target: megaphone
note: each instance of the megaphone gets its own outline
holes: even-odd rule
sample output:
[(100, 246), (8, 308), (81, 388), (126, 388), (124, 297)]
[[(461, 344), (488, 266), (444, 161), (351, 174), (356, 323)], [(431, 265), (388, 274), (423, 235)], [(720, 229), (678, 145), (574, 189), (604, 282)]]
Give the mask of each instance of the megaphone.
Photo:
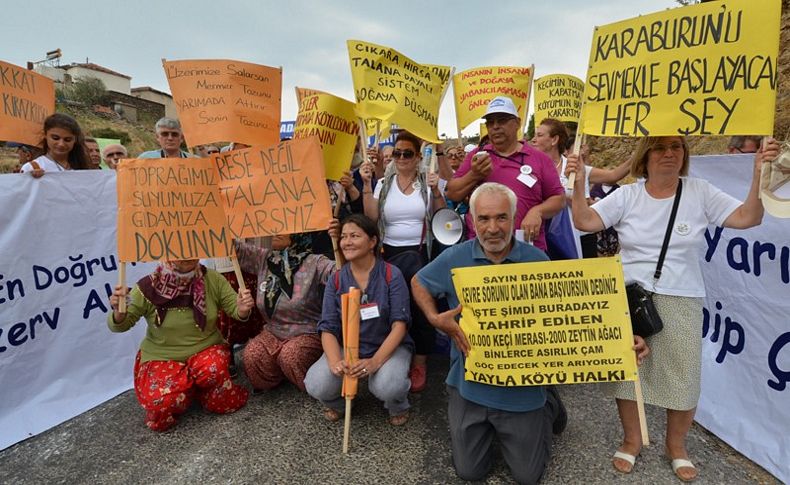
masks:
[(464, 223), (462, 217), (452, 209), (446, 208), (442, 208), (435, 213), (432, 219), (431, 226), (434, 238), (440, 243), (446, 246), (453, 245), (461, 240), (464, 232)]

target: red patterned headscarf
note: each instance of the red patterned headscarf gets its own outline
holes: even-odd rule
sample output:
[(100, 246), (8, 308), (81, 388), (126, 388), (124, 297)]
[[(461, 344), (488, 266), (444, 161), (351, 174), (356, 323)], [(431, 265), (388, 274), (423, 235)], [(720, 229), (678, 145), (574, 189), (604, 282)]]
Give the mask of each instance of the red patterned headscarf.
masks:
[[(199, 264), (192, 272), (186, 273), (177, 272), (171, 262), (164, 262), (159, 264), (154, 272), (149, 277), (151, 295), (144, 295), (157, 307), (158, 317), (156, 324), (160, 326), (168, 307), (182, 306), (184, 302), (190, 302), (195, 318), (195, 323), (201, 330), (205, 330), (206, 316), (205, 287), (204, 273), (206, 268)], [(142, 291), (146, 289), (141, 286)]]

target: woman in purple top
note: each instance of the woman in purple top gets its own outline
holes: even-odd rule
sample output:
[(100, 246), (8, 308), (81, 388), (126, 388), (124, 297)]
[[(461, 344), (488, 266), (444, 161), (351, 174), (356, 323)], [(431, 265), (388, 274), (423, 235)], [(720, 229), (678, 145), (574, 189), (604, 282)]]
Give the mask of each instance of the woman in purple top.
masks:
[(334, 262), (324, 256), (311, 253), (312, 242), (309, 236), (302, 234), (273, 236), (272, 250), (236, 241), (237, 258), (243, 271), (257, 275), (258, 286), (256, 304), (261, 313), (264, 324), (262, 331), (248, 342), (243, 354), (243, 362), (246, 374), (255, 389), (264, 390), (272, 389), (286, 379), (303, 391), (305, 374), (322, 353), (321, 341), (316, 327), (321, 315), (321, 296), (328, 278), (333, 269)]
[[(414, 345), (407, 332), (410, 323), (409, 296), (405, 281), (398, 268), (378, 258), (379, 235), (376, 224), (364, 215), (354, 214), (344, 220), (340, 228), (340, 246), (347, 263), (327, 283), (324, 295), (322, 316), (318, 326), (324, 353), (309, 370), (305, 379), (305, 385), (308, 393), (322, 402), (326, 407), (324, 414), (329, 421), (338, 421), (342, 416), (344, 405), (341, 392), (344, 375), (368, 380), (371, 393), (383, 402), (389, 413), (389, 423), (396, 426), (405, 424), (408, 419), (410, 381), (408, 375)], [(362, 290), (359, 350), (359, 359), (352, 365), (344, 359), (342, 352), (341, 297), (352, 286)]]

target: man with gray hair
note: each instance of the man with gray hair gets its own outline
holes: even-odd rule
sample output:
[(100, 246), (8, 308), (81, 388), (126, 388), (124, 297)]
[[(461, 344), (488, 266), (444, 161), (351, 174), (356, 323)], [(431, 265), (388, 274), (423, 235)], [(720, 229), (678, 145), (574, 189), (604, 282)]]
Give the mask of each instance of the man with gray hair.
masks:
[(160, 146), (160, 150), (152, 150), (141, 153), (137, 158), (192, 158), (191, 154), (180, 149), (183, 140), (183, 136), (180, 123), (176, 120), (171, 118), (164, 117), (157, 121), (155, 128), (156, 138)]
[[(477, 481), (485, 478), (492, 466), (492, 444), (495, 436), (499, 439), (505, 460), (517, 482), (534, 484), (539, 481), (551, 455), (552, 435), (562, 432), (567, 422), (566, 412), (558, 394), (553, 387), (531, 386), (502, 387), (464, 380), (465, 357), (470, 349), (469, 342), (456, 320), (462, 309), (455, 291), (451, 274), (453, 268), (542, 261), (549, 260), (544, 252), (513, 237), (517, 202), (516, 193), (502, 184), (488, 182), (475, 189), (470, 198), (470, 211), (477, 238), (450, 247), (417, 273), (411, 282), (413, 297), (433, 326), (451, 337), (451, 365), (446, 381), (448, 394), (448, 414), (453, 462), (457, 475), (464, 480)], [(442, 313), (438, 312), (434, 298), (446, 297), (451, 309)]]
[(105, 146), (102, 152), (105, 162), (109, 168), (114, 170), (117, 169), (117, 165), (120, 159), (128, 158), (128, 152), (124, 146), (120, 144), (111, 144), (106, 146)]

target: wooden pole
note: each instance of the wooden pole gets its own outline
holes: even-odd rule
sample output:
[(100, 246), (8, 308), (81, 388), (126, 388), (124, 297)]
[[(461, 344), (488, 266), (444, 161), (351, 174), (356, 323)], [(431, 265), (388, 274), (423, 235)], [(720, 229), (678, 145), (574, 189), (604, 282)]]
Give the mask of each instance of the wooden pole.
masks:
[[(120, 262), (118, 277), (119, 278), (118, 285), (122, 287), (122, 288), (126, 288), (126, 262)], [(126, 313), (126, 298), (125, 296), (119, 299), (118, 305), (118, 309), (119, 313)]]
[(643, 395), (641, 385), (641, 381), (637, 370), (637, 377), (634, 382), (635, 388), (635, 395), (637, 404), (639, 421), (643, 444), (646, 448), (650, 445), (645, 412)]
[(247, 289), (244, 281), (242, 272), (239, 265), (235, 252), (230, 258), (239, 287), (240, 291), (243, 291)]
[[(333, 247), (333, 251), (335, 258), (335, 262), (336, 270), (340, 270), (344, 261), (342, 253), (339, 247), (338, 237), (330, 237)], [(333, 211), (333, 215), (334, 219), (338, 219), (340, 210), (345, 198), (345, 189), (341, 187), (341, 190), (337, 198), (337, 204)]]
[[(578, 155), (585, 136), (584, 134), (579, 135), (579, 131), (577, 131), (577, 135), (574, 142), (573, 153)], [(569, 175), (567, 189), (573, 189), (574, 187), (575, 179), (576, 175), (575, 171)]]
[[(344, 357), (349, 367), (353, 366), (358, 360), (360, 309), (361, 290), (351, 287), (347, 295), (348, 305), (341, 304), (341, 310), (347, 306), (347, 316), (344, 334)], [(349, 447), (351, 416), (351, 403), (357, 393), (358, 379), (357, 377), (344, 376), (343, 385), (343, 394), (345, 398), (345, 415), (343, 445), (343, 453), (347, 455)]]
[(534, 79), (534, 63), (530, 67), (530, 89), (529, 89), (526, 101), (524, 119), (522, 123), (522, 133), (526, 138), (526, 128), (528, 123), (529, 105), (531, 100), (532, 88), (533, 88), (532, 83)]

